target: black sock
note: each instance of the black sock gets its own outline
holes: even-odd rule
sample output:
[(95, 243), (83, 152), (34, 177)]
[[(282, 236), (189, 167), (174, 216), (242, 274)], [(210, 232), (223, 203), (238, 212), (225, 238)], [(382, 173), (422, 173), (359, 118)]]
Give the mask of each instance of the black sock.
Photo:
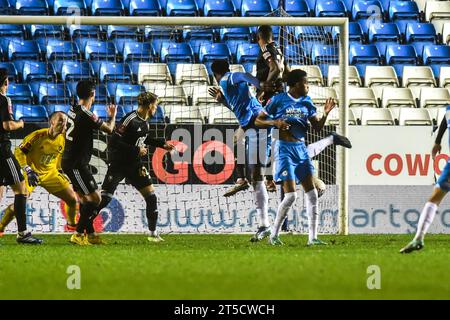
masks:
[(91, 217), (95, 212), (97, 207), (94, 203), (91, 202), (87, 202), (83, 204), (80, 204), (80, 217), (77, 226), (77, 233), (82, 234), (83, 234), (89, 223), (89, 220)]
[(97, 216), (99, 212), (98, 208), (96, 208), (91, 215), (88, 220), (86, 224), (86, 230), (87, 234), (91, 234), (96, 232), (95, 231), (93, 224), (94, 224), (94, 221)]
[(236, 178), (239, 179), (245, 179), (245, 164), (236, 164)]
[(18, 195), (15, 195), (14, 205), (14, 209), (16, 220), (17, 220), (18, 232), (22, 232), (26, 230), (27, 229), (26, 222), (26, 203), (27, 199), (26, 195), (20, 194), (16, 194)]
[(111, 202), (112, 198), (110, 195), (103, 193), (102, 192), (101, 199), (102, 197), (101, 202), (97, 209), (100, 211), (104, 208), (107, 207), (110, 202)]
[(148, 227), (150, 231), (155, 231), (158, 217), (157, 203), (157, 199), (156, 194), (152, 193), (145, 199), (146, 203), (146, 214), (148, 222)]

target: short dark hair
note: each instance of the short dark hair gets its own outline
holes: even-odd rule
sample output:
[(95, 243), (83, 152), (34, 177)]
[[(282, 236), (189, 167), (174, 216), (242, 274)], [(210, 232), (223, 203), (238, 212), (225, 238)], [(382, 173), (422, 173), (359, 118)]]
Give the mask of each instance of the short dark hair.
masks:
[(79, 98), (84, 100), (89, 98), (92, 97), (93, 93), (91, 92), (95, 91), (95, 84), (93, 81), (89, 80), (82, 80), (78, 82), (76, 89), (77, 94)]
[(292, 70), (288, 75), (287, 80), (287, 85), (291, 87), (291, 86), (295, 86), (298, 82), (307, 77), (307, 73), (303, 70), (299, 69), (294, 69), (296, 70)]
[(211, 66), (211, 69), (213, 73), (222, 75), (230, 71), (230, 66), (227, 60), (223, 59), (218, 59), (220, 60), (214, 60), (214, 61)]
[(263, 25), (265, 26), (260, 26), (257, 33), (259, 37), (263, 40), (267, 42), (271, 41), (273, 37), (273, 34), (272, 27), (267, 25)]
[(0, 86), (3, 86), (8, 77), (8, 70), (4, 68), (0, 68)]
[(139, 106), (146, 107), (158, 101), (158, 96), (155, 94), (151, 92), (143, 92), (139, 94), (137, 98)]

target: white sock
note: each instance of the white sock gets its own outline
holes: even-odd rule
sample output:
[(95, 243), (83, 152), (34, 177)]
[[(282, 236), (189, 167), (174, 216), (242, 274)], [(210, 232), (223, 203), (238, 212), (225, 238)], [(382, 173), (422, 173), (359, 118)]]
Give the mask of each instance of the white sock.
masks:
[(434, 218), (438, 207), (435, 203), (427, 202), (424, 207), (421, 213), (418, 224), (416, 234), (414, 238), (414, 240), (418, 240), (423, 241), (423, 239), (433, 221)]
[(318, 211), (317, 207), (318, 199), (318, 194), (316, 189), (315, 188), (306, 193), (306, 209), (308, 217), (309, 235), (309, 241), (313, 241), (312, 240), (317, 238), (318, 218)]
[(156, 230), (154, 231), (150, 231), (150, 236), (155, 237), (159, 236), (158, 235), (157, 231)]
[(259, 225), (265, 227), (269, 227), (270, 225), (268, 215), (268, 194), (267, 189), (263, 181), (257, 181), (254, 185), (254, 199), (259, 219)]
[(325, 148), (333, 144), (333, 136), (330, 135), (314, 143), (308, 145), (307, 148), (308, 154), (310, 158), (312, 158), (316, 156), (322, 152)]
[(289, 210), (295, 202), (297, 197), (297, 193), (295, 192), (288, 192), (290, 193), (285, 193), (283, 201), (279, 204), (277, 215), (271, 231), (271, 237), (279, 236), (279, 232), (282, 224)]

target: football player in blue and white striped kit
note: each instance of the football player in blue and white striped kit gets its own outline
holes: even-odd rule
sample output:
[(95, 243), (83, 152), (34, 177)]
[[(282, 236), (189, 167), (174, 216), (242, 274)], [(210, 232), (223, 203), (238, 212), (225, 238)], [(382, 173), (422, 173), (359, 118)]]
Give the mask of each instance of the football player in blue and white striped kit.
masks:
[[(413, 251), (419, 250), (424, 247), (424, 237), (432, 223), (436, 214), (438, 207), (450, 189), (450, 159), (447, 163), (438, 180), (431, 196), (426, 203), (422, 211), (419, 219), (415, 236), (413, 240), (400, 250), (400, 253), (409, 253)], [(441, 149), (441, 144), (442, 138), (445, 132), (450, 125), (450, 104), (446, 109), (446, 113), (440, 124), (439, 128), (432, 151), (432, 158), (435, 159), (436, 155), (440, 153)], [(450, 144), (450, 134), (449, 136), (449, 146)]]
[[(274, 177), (276, 182), (281, 182), (285, 195), (278, 208), (277, 216), (271, 230), (270, 243), (274, 245), (282, 245), (279, 235), (281, 225), (289, 210), (297, 200), (296, 186), (299, 182), (303, 186), (306, 196), (306, 208), (309, 219), (309, 234), (308, 245), (326, 244), (317, 238), (318, 214), (318, 193), (314, 186), (313, 179), (314, 168), (306, 147), (305, 140), (308, 128), (308, 120), (316, 131), (320, 131), (324, 126), (327, 116), (336, 107), (333, 98), (328, 99), (325, 104), (323, 117), (319, 117), (316, 112), (316, 108), (308, 94), (309, 89), (307, 75), (305, 71), (297, 69), (290, 72), (287, 79), (289, 91), (275, 96), (269, 101), (264, 112), (259, 114), (255, 121), (255, 125), (259, 127), (279, 127), (279, 139), (275, 142), (274, 155)], [(280, 122), (286, 123), (288, 127), (283, 126)]]

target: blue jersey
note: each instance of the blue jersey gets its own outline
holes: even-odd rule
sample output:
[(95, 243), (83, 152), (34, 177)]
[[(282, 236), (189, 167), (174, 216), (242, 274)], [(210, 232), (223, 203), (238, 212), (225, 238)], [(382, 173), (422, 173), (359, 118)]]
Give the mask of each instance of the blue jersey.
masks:
[(251, 94), (249, 84), (245, 81), (243, 81), (242, 73), (236, 72), (227, 72), (222, 78), (219, 84), (223, 91), (226, 101), (226, 105), (235, 115), (239, 122), (240, 126), (245, 127), (250, 126), (258, 114), (263, 110), (261, 105), (255, 97)]
[(310, 97), (308, 96), (301, 97), (297, 99), (293, 98), (289, 93), (280, 93), (273, 97), (268, 103), (266, 107), (266, 112), (273, 120), (282, 119), (290, 125), (290, 133), (297, 139), (305, 139), (308, 128), (308, 119), (316, 115), (316, 109)]

